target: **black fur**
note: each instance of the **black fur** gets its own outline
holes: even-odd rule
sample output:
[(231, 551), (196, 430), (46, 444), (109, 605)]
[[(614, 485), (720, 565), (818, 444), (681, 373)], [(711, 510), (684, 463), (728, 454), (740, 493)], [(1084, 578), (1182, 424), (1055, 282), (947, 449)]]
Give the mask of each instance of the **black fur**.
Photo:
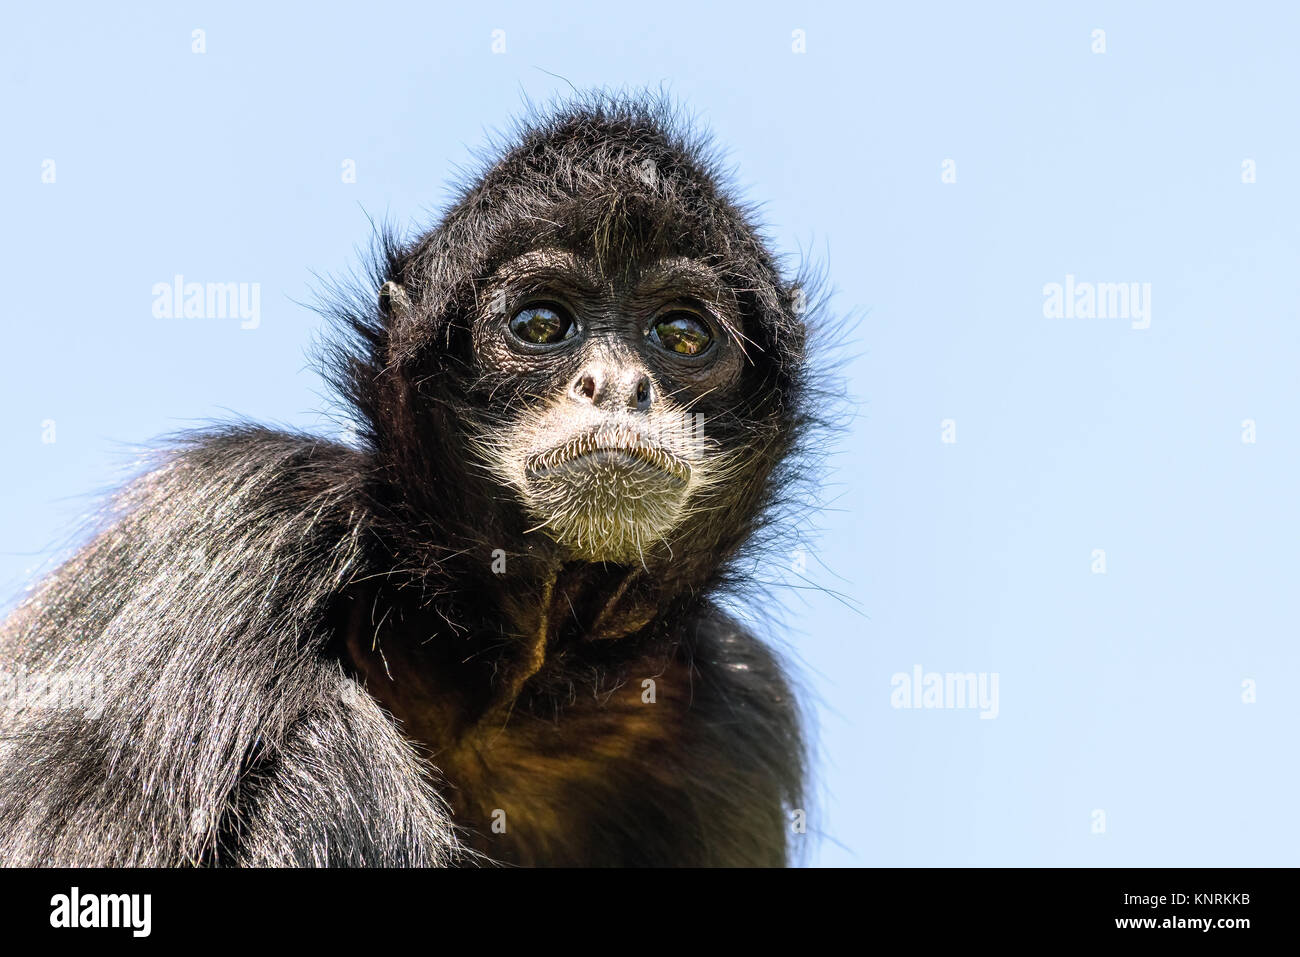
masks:
[[(775, 658), (718, 608), (743, 577), (740, 560), (774, 521), (795, 478), (811, 416), (802, 318), (750, 214), (728, 197), (706, 146), (657, 101), (593, 94), (526, 122), (430, 232), (408, 244), (382, 235), (372, 276), (331, 307), (345, 333), (328, 347), (329, 375), (356, 413), (359, 447), (254, 427), (224, 427), (183, 438), (113, 502), (96, 537), (21, 604), (0, 631), (0, 662), (38, 674), (99, 682), (102, 710), (26, 708), (7, 715), (0, 744), (0, 862), (12, 865), (427, 865), (487, 861), (534, 864), (785, 864), (791, 855), (790, 809), (802, 806), (804, 753), (797, 708)], [(740, 303), (747, 365), (735, 391), (699, 401), (719, 444), (745, 450), (744, 466), (673, 539), (634, 568), (568, 562), (469, 453), (467, 441), (504, 387), (476, 367), (469, 340), (479, 281), (503, 258), (542, 243), (580, 250), (611, 270), (669, 253), (708, 259)], [(393, 280), (410, 294), (410, 308), (381, 310), (374, 290)], [(636, 177), (643, 160), (656, 164), (652, 186)], [(492, 571), (494, 549), (508, 555), (508, 574)], [(646, 679), (655, 681), (656, 703), (642, 700)]]

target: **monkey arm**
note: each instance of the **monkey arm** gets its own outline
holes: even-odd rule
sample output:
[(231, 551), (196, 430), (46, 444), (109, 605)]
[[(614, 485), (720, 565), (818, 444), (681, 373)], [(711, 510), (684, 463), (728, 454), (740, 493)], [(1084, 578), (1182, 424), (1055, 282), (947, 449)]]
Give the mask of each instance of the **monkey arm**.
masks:
[(806, 808), (804, 720), (780, 662), (771, 650), (740, 624), (716, 607), (708, 605), (690, 630), (694, 675), (682, 772), (690, 779), (703, 837), (699, 844), (701, 864), (732, 866), (781, 866), (801, 856), (801, 822)]
[(437, 861), (450, 844), (443, 814), (414, 773), (415, 759), (365, 696), (341, 695), (343, 674), (324, 659), (328, 608), (344, 583), (359, 571), (362, 512), (357, 502), (355, 452), (319, 440), (252, 428), (230, 428), (186, 439), (160, 467), (132, 483), (110, 506), (105, 529), (54, 574), (0, 627), (0, 665), (26, 683), (58, 675), (74, 698), (0, 709), (0, 863), (55, 865), (171, 865), (237, 862)]
[(435, 866), (455, 863), (462, 855), (445, 804), (427, 782), (428, 769), (373, 699), (336, 668), (328, 665), (321, 668), (321, 688), (332, 688), (288, 732), (273, 753), (268, 753), (242, 778), (222, 835), (220, 863), (247, 866)]

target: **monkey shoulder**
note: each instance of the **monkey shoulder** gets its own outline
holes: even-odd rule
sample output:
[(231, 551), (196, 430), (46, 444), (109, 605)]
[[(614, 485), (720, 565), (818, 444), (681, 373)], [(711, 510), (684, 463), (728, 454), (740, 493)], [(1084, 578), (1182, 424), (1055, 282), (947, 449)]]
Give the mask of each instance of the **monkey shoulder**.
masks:
[[(435, 799), (418, 779), (416, 757), (364, 695), (346, 694), (353, 684), (326, 655), (329, 609), (340, 588), (361, 569), (359, 540), (365, 517), (358, 503), (356, 454), (340, 446), (265, 429), (239, 427), (190, 436), (114, 498), (100, 531), (21, 604), (4, 626), (3, 664), (60, 691), (57, 700), (39, 700), (6, 716), (5, 727), (18, 730), (0, 752), (0, 863), (177, 865), (239, 859), (251, 847), (256, 861), (322, 862), (329, 848), (348, 847), (364, 861), (438, 860), (436, 840), (447, 826)], [(285, 781), (314, 781), (314, 799), (357, 810), (351, 821), (302, 814), (304, 795), (284, 790)], [(402, 833), (380, 834), (371, 817), (390, 823)], [(230, 821), (248, 822), (240, 834), (229, 834)], [(333, 742), (324, 755), (311, 745)]]
[(707, 680), (717, 684), (721, 694), (737, 699), (760, 698), (774, 705), (791, 706), (791, 694), (783, 662), (771, 647), (729, 614), (713, 605), (707, 605), (686, 627), (686, 643), (696, 669)]
[(0, 627), (0, 657), (35, 667), (55, 658), (83, 655), (137, 660), (147, 645), (149, 658), (208, 647), (224, 631), (243, 634), (286, 626), (301, 633), (311, 619), (317, 617), (362, 560), (359, 542), (365, 514), (360, 504), (358, 452), (319, 439), (256, 427), (228, 427), (187, 435), (159, 456), (158, 463), (113, 496), (95, 519), (88, 542), (35, 588)]

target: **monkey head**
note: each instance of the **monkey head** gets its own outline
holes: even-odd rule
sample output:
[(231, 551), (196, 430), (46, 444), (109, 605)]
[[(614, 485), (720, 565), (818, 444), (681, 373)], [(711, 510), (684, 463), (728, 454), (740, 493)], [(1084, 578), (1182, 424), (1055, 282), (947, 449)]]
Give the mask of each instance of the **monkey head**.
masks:
[(401, 490), (392, 503), (416, 524), (434, 524), (439, 541), (545, 540), (562, 560), (701, 568), (723, 561), (749, 537), (772, 497), (802, 421), (804, 331), (795, 287), (785, 282), (747, 210), (728, 196), (706, 143), (682, 130), (667, 106), (619, 97), (593, 97), (525, 124), (431, 231), (409, 246), (388, 240), (379, 261), (379, 316), (353, 324), (366, 341), (345, 386), (366, 415), (374, 448)]

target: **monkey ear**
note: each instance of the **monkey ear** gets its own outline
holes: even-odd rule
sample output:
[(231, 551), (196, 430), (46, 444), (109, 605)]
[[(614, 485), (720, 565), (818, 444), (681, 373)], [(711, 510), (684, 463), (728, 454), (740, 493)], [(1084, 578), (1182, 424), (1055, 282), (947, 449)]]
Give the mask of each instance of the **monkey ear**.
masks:
[(395, 318), (400, 318), (408, 312), (410, 307), (410, 301), (403, 287), (399, 284), (391, 280), (384, 283), (380, 288), (378, 294), (378, 302), (380, 310), (386, 317)]

